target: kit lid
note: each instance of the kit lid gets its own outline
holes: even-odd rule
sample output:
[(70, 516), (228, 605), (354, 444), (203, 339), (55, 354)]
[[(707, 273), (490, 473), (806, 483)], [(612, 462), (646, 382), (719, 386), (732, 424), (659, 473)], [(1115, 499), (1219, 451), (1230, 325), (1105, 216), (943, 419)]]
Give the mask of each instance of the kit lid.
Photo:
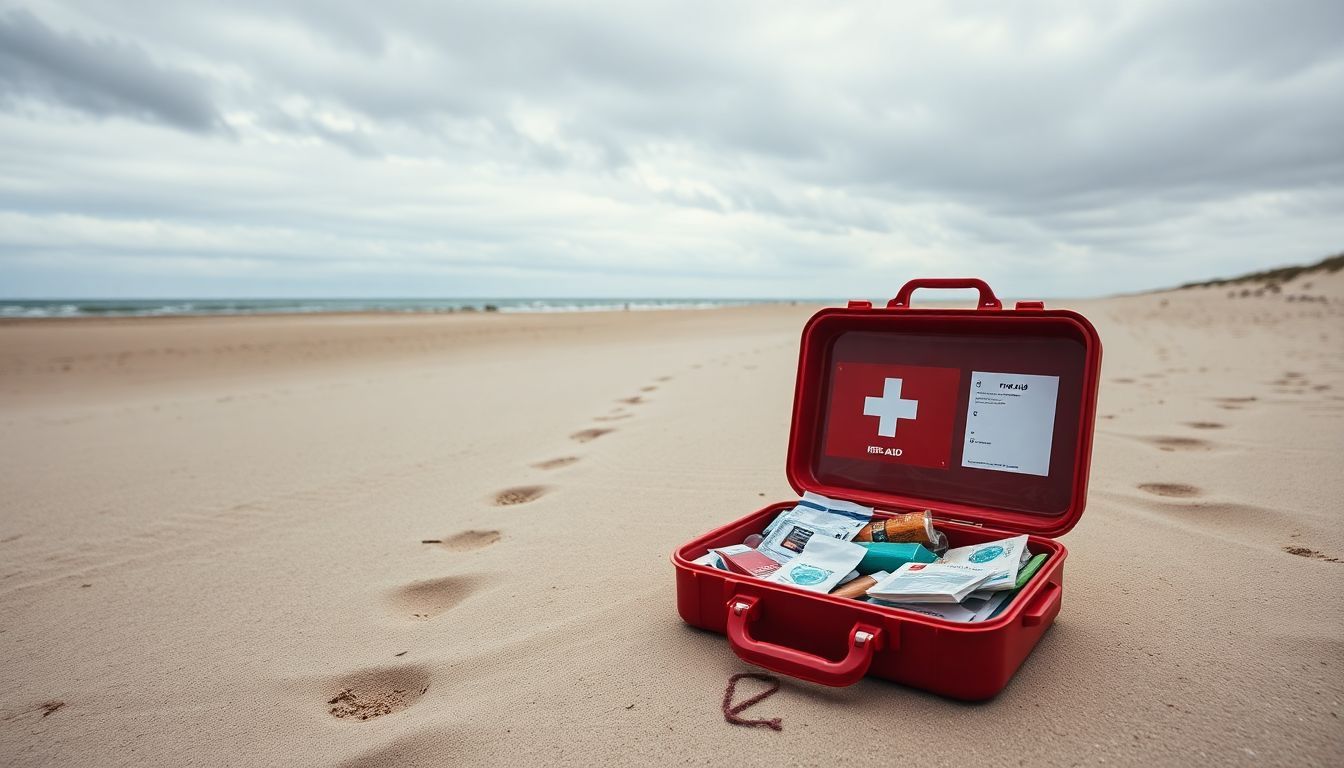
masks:
[[(912, 280), (883, 309), (865, 301), (817, 312), (803, 329), (786, 470), (791, 485), (799, 492), (810, 491), (891, 510), (932, 508), (936, 517), (978, 523), (1001, 530), (1053, 537), (1070, 531), (1085, 509), (1102, 346), (1094, 328), (1083, 316), (1068, 310), (1045, 310), (1043, 302), (1020, 302), (1007, 311), (985, 282), (973, 278)], [(910, 297), (917, 288), (971, 288), (980, 292), (976, 309), (911, 308)]]

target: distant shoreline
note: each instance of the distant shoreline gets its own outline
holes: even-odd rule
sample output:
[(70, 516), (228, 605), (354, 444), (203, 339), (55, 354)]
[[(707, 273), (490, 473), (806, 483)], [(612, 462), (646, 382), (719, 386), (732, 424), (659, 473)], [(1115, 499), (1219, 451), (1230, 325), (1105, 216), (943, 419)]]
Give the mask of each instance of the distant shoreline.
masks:
[[(0, 327), (81, 325), (96, 326), (169, 325), (195, 323), (219, 324), (235, 322), (241, 324), (266, 321), (292, 323), (334, 321), (402, 322), (406, 323), (460, 320), (502, 320), (506, 318), (574, 317), (615, 314), (623, 310), (534, 312), (520, 311), (339, 311), (333, 311), (134, 315), (119, 314), (48, 316), (0, 316)], [(844, 302), (808, 301), (799, 300), (745, 304), (725, 304), (691, 310), (686, 308), (649, 308), (630, 311), (645, 315), (676, 314), (695, 314), (720, 311), (748, 311), (773, 307), (803, 306), (807, 307), (844, 306)]]
[(118, 299), (0, 299), (0, 321), (20, 320), (144, 318), (350, 315), (428, 315), (494, 313), (550, 314), (580, 312), (695, 310), (742, 306), (830, 303), (825, 299), (704, 299), (686, 298), (664, 299), (637, 298), (621, 299), (524, 299)]

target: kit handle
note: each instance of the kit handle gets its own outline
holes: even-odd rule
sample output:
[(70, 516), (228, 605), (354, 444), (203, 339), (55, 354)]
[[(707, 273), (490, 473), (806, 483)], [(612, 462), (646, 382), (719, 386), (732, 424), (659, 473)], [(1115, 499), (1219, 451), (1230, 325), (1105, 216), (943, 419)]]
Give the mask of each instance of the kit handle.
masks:
[(1060, 601), (1061, 593), (1059, 585), (1053, 582), (1047, 582), (1024, 611), (1022, 615), (1023, 619), (1023, 626), (1031, 627), (1041, 624), (1050, 611), (1057, 608)]
[(901, 288), (895, 298), (888, 302), (887, 308), (909, 308), (911, 296), (915, 290), (920, 288), (941, 289), (976, 289), (979, 293), (978, 309), (986, 310), (993, 309), (1002, 309), (1002, 303), (985, 281), (977, 278), (917, 278), (909, 281)]
[(736, 654), (745, 661), (770, 670), (808, 681), (836, 687), (852, 685), (865, 677), (875, 653), (885, 645), (882, 629), (861, 623), (855, 623), (849, 634), (849, 651), (844, 659), (836, 661), (788, 647), (755, 639), (750, 635), (749, 626), (759, 613), (759, 597), (738, 595), (730, 599), (727, 605), (728, 611), (727, 634), (730, 645)]

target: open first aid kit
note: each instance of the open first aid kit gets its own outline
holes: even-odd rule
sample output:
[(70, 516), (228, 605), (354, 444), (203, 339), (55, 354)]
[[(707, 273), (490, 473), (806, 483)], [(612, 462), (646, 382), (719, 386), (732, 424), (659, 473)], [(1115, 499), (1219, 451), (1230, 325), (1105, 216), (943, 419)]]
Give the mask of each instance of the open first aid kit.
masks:
[[(801, 499), (771, 504), (694, 539), (673, 552), (679, 614), (690, 625), (726, 635), (731, 648), (743, 660), (772, 671), (825, 685), (848, 686), (870, 675), (962, 700), (982, 700), (1001, 692), (1061, 610), (1066, 549), (1055, 538), (1073, 529), (1085, 508), (1102, 348), (1094, 327), (1078, 312), (1045, 309), (1043, 301), (1020, 301), (1007, 310), (984, 281), (968, 278), (912, 280), (883, 308), (864, 301), (818, 311), (803, 328), (785, 472)], [(980, 293), (976, 309), (911, 308), (911, 295), (920, 288), (974, 289)]]

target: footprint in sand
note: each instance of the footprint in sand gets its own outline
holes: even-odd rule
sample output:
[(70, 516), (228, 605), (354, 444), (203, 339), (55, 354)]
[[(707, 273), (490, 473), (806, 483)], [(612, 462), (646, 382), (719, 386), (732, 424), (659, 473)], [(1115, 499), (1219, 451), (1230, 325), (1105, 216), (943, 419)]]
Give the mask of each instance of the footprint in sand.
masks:
[(657, 386), (650, 385), (641, 388), (640, 392), (651, 392), (657, 390)]
[(1225, 425), (1221, 423), (1208, 421), (1196, 421), (1192, 422), (1186, 422), (1186, 425), (1192, 428), (1199, 429), (1219, 429), (1224, 428)]
[(578, 442), (588, 442), (614, 431), (613, 429), (605, 428), (590, 428), (572, 434), (570, 438)]
[(671, 376), (664, 376), (656, 378), (655, 381), (660, 382), (666, 382), (671, 380), (674, 378)]
[(619, 400), (620, 402), (632, 405), (640, 404), (646, 401), (640, 396), (636, 395), (628, 398), (624, 398)]
[(1141, 439), (1150, 444), (1157, 446), (1160, 450), (1167, 451), (1190, 450), (1209, 450), (1213, 446), (1206, 441), (1194, 438), (1173, 436), (1155, 436)]
[(470, 551), (483, 548), (499, 541), (502, 534), (496, 530), (467, 530), (442, 539), (426, 539), (421, 542), (425, 544), (435, 544), (449, 551), (456, 552)]
[(1283, 513), (1276, 510), (1239, 503), (1219, 501), (1205, 501), (1197, 499), (1148, 500), (1144, 505), (1152, 510), (1189, 524), (1204, 526), (1213, 526), (1223, 533), (1233, 533), (1247, 539), (1260, 540), (1272, 539), (1287, 527), (1287, 521)]
[(633, 417), (633, 414), (625, 413), (620, 414), (613, 414), (595, 417), (594, 418), (595, 421), (608, 422), (631, 418)]
[(509, 506), (530, 503), (545, 494), (548, 489), (544, 486), (521, 486), (502, 490), (494, 496), (494, 504), (498, 506)]
[(1159, 496), (1171, 498), (1192, 498), (1200, 495), (1201, 491), (1196, 487), (1184, 484), (1164, 483), (1145, 483), (1138, 486), (1140, 490)]
[(421, 621), (431, 619), (444, 613), (467, 599), (476, 590), (477, 580), (471, 577), (453, 576), (416, 582), (394, 590), (388, 595), (388, 602), (391, 612), (395, 615)]
[(1297, 546), (1283, 546), (1283, 551), (1290, 554), (1312, 559), (1319, 559), (1336, 563), (1341, 562), (1340, 558), (1330, 557), (1318, 551), (1309, 548)]
[(562, 468), (573, 464), (579, 461), (579, 457), (569, 456), (564, 457), (560, 457), (539, 462), (532, 465), (534, 468), (546, 470), (550, 470)]
[(333, 717), (343, 720), (364, 721), (401, 711), (411, 706), (427, 692), (430, 684), (430, 675), (425, 667), (402, 667), (398, 668), (378, 668), (366, 670), (334, 680), (328, 687), (330, 692), (326, 700), (327, 711)]

